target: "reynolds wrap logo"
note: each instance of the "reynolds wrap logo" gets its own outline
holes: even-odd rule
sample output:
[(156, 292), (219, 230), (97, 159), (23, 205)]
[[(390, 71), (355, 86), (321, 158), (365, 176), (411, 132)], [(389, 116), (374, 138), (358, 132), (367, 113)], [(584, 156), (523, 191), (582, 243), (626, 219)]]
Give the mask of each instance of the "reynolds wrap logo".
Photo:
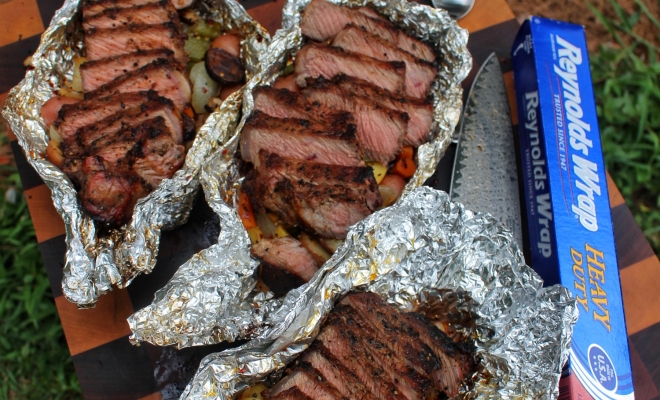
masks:
[(583, 121), (584, 113), (581, 104), (582, 102), (578, 77), (578, 66), (582, 64), (583, 60), (581, 49), (575, 46), (556, 34), (557, 54), (557, 62), (554, 66), (554, 72), (560, 77), (564, 112), (565, 112), (570, 146), (575, 152), (571, 158), (573, 171), (575, 178), (575, 186), (579, 192), (571, 208), (578, 218), (582, 226), (595, 233), (598, 229), (595, 201), (595, 195), (601, 196), (601, 190), (597, 165), (588, 159), (589, 153), (593, 146), (593, 142), (588, 138), (591, 128), (590, 124)]

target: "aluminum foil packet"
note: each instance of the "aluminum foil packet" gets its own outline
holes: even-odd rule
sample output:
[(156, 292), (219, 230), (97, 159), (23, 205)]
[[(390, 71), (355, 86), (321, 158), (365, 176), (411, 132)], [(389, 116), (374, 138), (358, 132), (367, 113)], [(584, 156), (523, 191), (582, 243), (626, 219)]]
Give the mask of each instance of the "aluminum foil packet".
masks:
[[(180, 268), (169, 283), (156, 294), (154, 302), (129, 318), (129, 324), (133, 332), (131, 340), (135, 342), (144, 341), (159, 345), (173, 345), (179, 348), (254, 337), (265, 328), (263, 324), (270, 311), (279, 307), (280, 300), (272, 299), (272, 295), (253, 291), (256, 281), (254, 274), (259, 263), (250, 258), (251, 243), (236, 211), (236, 194), (242, 179), (239, 173), (241, 161), (236, 156), (242, 127), (254, 108), (252, 91), (256, 86), (271, 84), (284, 70), (304, 43), (300, 27), (301, 13), (310, 0), (289, 0), (284, 4), (282, 29), (277, 32), (263, 60), (263, 70), (246, 84), (242, 109), (243, 117), (232, 138), (214, 153), (201, 172), (201, 180), (207, 201), (220, 218), (221, 231), (218, 243), (201, 252)], [(407, 185), (404, 194), (422, 185), (433, 173), (450, 142), (462, 108), (462, 93), (461, 82), (467, 77), (473, 62), (467, 48), (468, 34), (451, 19), (446, 12), (404, 0), (387, 1), (371, 0), (330, 0), (350, 7), (370, 5), (413, 36), (429, 42), (438, 54), (438, 73), (431, 90), (434, 108), (434, 120), (428, 142), (418, 148), (417, 161), (418, 169)]]
[(458, 398), (491, 399), (557, 399), (561, 370), (567, 358), (573, 329), (578, 313), (575, 301), (567, 289), (559, 285), (544, 288), (541, 278), (524, 263), (524, 258), (510, 231), (489, 214), (474, 213), (451, 201), (446, 193), (423, 186), (412, 191), (396, 204), (370, 216), (352, 227), (345, 242), (309, 283), (288, 293), (281, 307), (268, 318), (268, 327), (259, 337), (240, 347), (209, 355), (202, 360), (199, 370), (182, 395), (181, 399), (230, 399), (248, 387), (280, 372), (311, 344), (336, 301), (351, 290), (376, 292), (401, 311), (422, 311), (433, 319), (434, 313), (453, 315), (457, 324), (452, 326), (475, 343), (479, 366), (471, 384), (464, 382)]
[[(170, 179), (166, 179), (148, 196), (138, 201), (131, 220), (123, 226), (101, 236), (92, 219), (81, 209), (76, 190), (66, 175), (44, 157), (50, 135), (40, 114), (41, 106), (72, 78), (74, 67), (73, 58), (83, 52), (82, 31), (79, 16), (82, 0), (67, 0), (61, 9), (57, 11), (49, 27), (44, 33), (23, 81), (9, 93), (3, 112), (25, 153), (28, 160), (51, 190), (54, 204), (65, 223), (67, 249), (62, 286), (65, 297), (82, 308), (93, 307), (100, 296), (112, 289), (112, 285), (122, 288), (128, 285), (138, 274), (150, 272), (155, 265), (161, 230), (171, 229), (186, 222), (199, 186), (199, 171), (206, 157), (230, 138), (237, 123), (242, 99), (242, 90), (227, 98), (220, 109), (210, 115), (206, 122), (198, 131), (192, 147), (187, 154), (184, 166)], [(194, 6), (208, 19), (220, 24), (224, 31), (237, 31), (242, 35), (241, 57), (246, 67), (247, 80), (260, 71), (261, 58), (266, 52), (270, 39), (268, 32), (249, 16), (243, 7), (235, 0), (198, 0)]]

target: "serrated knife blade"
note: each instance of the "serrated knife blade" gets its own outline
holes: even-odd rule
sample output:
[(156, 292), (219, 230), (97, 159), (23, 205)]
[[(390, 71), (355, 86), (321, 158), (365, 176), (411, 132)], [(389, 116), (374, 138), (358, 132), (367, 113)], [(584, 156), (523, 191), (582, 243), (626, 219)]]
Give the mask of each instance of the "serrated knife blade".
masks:
[(469, 210), (489, 213), (509, 228), (513, 233), (515, 239), (522, 250), (522, 229), (517, 167), (514, 140), (505, 85), (498, 59), (493, 52), (486, 60), (480, 69), (472, 84), (461, 122), (450, 190), (451, 200), (464, 204)]

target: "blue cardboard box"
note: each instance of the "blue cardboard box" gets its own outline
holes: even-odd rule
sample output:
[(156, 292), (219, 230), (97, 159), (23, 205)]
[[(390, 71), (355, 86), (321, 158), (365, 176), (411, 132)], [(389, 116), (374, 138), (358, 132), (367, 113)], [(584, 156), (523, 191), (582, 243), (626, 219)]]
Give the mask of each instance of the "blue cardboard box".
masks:
[(571, 290), (580, 312), (574, 331), (567, 368), (560, 384), (560, 399), (634, 399), (633, 382), (605, 171), (584, 30), (581, 26), (532, 16), (522, 26), (512, 47), (512, 57), (519, 122), (519, 138), (525, 205), (527, 216), (532, 267), (541, 275), (547, 285), (560, 283)]

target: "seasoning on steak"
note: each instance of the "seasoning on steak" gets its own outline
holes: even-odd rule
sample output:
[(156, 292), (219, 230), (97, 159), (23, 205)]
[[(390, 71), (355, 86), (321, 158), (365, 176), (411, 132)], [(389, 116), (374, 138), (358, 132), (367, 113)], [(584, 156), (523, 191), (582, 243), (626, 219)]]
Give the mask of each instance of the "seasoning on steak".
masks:
[(120, 224), (125, 222), (131, 213), (129, 207), (132, 202), (132, 181), (127, 177), (107, 169), (103, 162), (100, 158), (92, 157), (88, 157), (84, 162), (82, 167), (86, 177), (83, 188), (79, 193), (81, 199), (82, 207), (93, 219), (100, 223), (109, 225)]
[(254, 256), (262, 261), (262, 267), (261, 278), (266, 285), (278, 296), (284, 295), (290, 290), (299, 286), (310, 280), (319, 268), (310, 253), (303, 247), (299, 241), (291, 237), (284, 237), (271, 239), (265, 238), (261, 240), (252, 246), (251, 251)]
[[(422, 100), (394, 94), (360, 79), (344, 75), (339, 75), (332, 79), (329, 83), (340, 87), (343, 91), (352, 93), (357, 96), (361, 96), (370, 98), (378, 102), (381, 106), (407, 113), (409, 116), (407, 134), (404, 140), (404, 145), (411, 145), (417, 147), (425, 142), (428, 138), (431, 128), (433, 120), (433, 106), (429, 99)], [(317, 85), (317, 80), (308, 79), (307, 86), (313, 86)]]
[(161, 96), (170, 99), (180, 111), (190, 102), (191, 96), (191, 89), (187, 78), (170, 61), (162, 59), (159, 59), (151, 63), (129, 73), (123, 75), (91, 92), (85, 94), (85, 99), (93, 99), (113, 94), (139, 92), (147, 90), (154, 90)]
[(337, 118), (351, 119), (351, 115), (337, 115), (337, 110), (329, 108), (325, 104), (308, 102), (306, 98), (300, 94), (291, 91), (287, 89), (280, 89), (269, 86), (257, 86), (252, 92), (254, 103), (254, 109), (259, 110), (271, 116), (281, 118), (293, 118), (309, 120), (320, 122), (327, 121), (331, 121)]
[(161, 2), (155, 3), (123, 8), (108, 8), (101, 12), (91, 16), (83, 17), (82, 23), (85, 30), (94, 28), (99, 29), (118, 28), (133, 24), (143, 24), (152, 25), (161, 24), (172, 21), (179, 21), (177, 10), (168, 2)]
[(349, 123), (344, 119), (321, 124), (305, 120), (289, 118), (275, 118), (256, 110), (247, 120), (243, 129), (240, 142), (241, 154), (243, 160), (254, 163), (257, 168), (259, 163), (258, 154), (262, 148), (289, 158), (312, 161), (322, 163), (349, 166), (363, 166), (362, 154), (355, 137), (355, 125)]
[(205, 61), (205, 67), (210, 77), (223, 84), (231, 84), (240, 83), (245, 77), (245, 68), (240, 58), (233, 55), (221, 48), (212, 47), (207, 50)]
[(357, 53), (349, 52), (339, 48), (313, 43), (304, 46), (298, 53), (295, 60), (295, 72), (297, 76), (296, 81), (300, 87), (305, 87), (305, 78), (313, 78), (324, 77), (329, 79), (341, 73), (363, 79), (392, 92), (403, 93), (405, 89), (405, 63), (398, 61), (382, 61)]
[(403, 141), (407, 133), (408, 115), (379, 105), (376, 101), (370, 98), (356, 95), (352, 92), (344, 89), (325, 80), (316, 80), (314, 85), (310, 86), (302, 91), (303, 95), (312, 103), (324, 104), (342, 111), (349, 112), (353, 114), (357, 127), (357, 139), (367, 159), (375, 160), (385, 165), (392, 161), (401, 150)]
[(170, 0), (87, 0), (83, 6), (83, 18), (87, 18), (100, 13), (108, 9), (112, 9), (125, 8), (157, 3), (160, 4), (166, 4)]
[(182, 70), (182, 65), (175, 63), (172, 51), (167, 49), (153, 49), (155, 50), (140, 51), (83, 63), (80, 68), (84, 92), (90, 92), (124, 74), (129, 73), (153, 62), (159, 59), (164, 59), (168, 60), (175, 66)]
[(149, 133), (149, 137), (142, 140), (133, 147), (131, 156), (133, 159), (132, 171), (144, 181), (148, 190), (150, 191), (155, 189), (163, 179), (170, 179), (180, 169), (184, 162), (185, 158), (185, 147), (174, 142), (165, 124), (163, 122), (159, 127), (153, 128)]
[(432, 83), (435, 78), (438, 69), (430, 63), (426, 61), (416, 58), (409, 53), (399, 49), (388, 42), (377, 36), (371, 34), (353, 25), (349, 25), (338, 33), (332, 41), (332, 46), (340, 47), (348, 51), (358, 53), (384, 61), (402, 61), (406, 64), (405, 75), (405, 94), (410, 97), (421, 98), (427, 98)]
[(297, 387), (293, 387), (273, 397), (269, 397), (269, 399), (274, 400), (316, 400), (307, 396), (301, 391)]
[(106, 97), (90, 100), (86, 100), (73, 104), (67, 104), (63, 105), (54, 124), (59, 134), (65, 141), (74, 137), (78, 129), (92, 124), (118, 112), (138, 106), (146, 102), (151, 99), (160, 97), (155, 91), (144, 91), (135, 93), (123, 93), (110, 95)]
[(322, 42), (332, 38), (348, 24), (353, 24), (364, 29), (369, 32), (380, 37), (395, 46), (421, 59), (431, 62), (435, 62), (436, 56), (432, 48), (425, 43), (404, 33), (389, 22), (370, 17), (363, 12), (334, 4), (325, 0), (312, 0), (303, 12), (301, 25), (302, 33), (311, 39)]
[(185, 63), (186, 57), (184, 50), (184, 42), (185, 38), (182, 34), (177, 23), (169, 22), (158, 25), (129, 25), (121, 28), (105, 29), (91, 29), (84, 35), (84, 45), (88, 59), (92, 61), (134, 52), (139, 50), (168, 49), (173, 51), (175, 60)]
[[(461, 383), (476, 367), (473, 346), (463, 343), (455, 343), (440, 331), (425, 317), (416, 313), (399, 313), (374, 293), (354, 293), (346, 296), (328, 316), (314, 342), (287, 370), (284, 378), (264, 394), (264, 399), (279, 399), (287, 393), (293, 393), (294, 389), (311, 398), (346, 399), (415, 399), (424, 400), (439, 399), (456, 396)], [(420, 349), (427, 353), (420, 359)]]

